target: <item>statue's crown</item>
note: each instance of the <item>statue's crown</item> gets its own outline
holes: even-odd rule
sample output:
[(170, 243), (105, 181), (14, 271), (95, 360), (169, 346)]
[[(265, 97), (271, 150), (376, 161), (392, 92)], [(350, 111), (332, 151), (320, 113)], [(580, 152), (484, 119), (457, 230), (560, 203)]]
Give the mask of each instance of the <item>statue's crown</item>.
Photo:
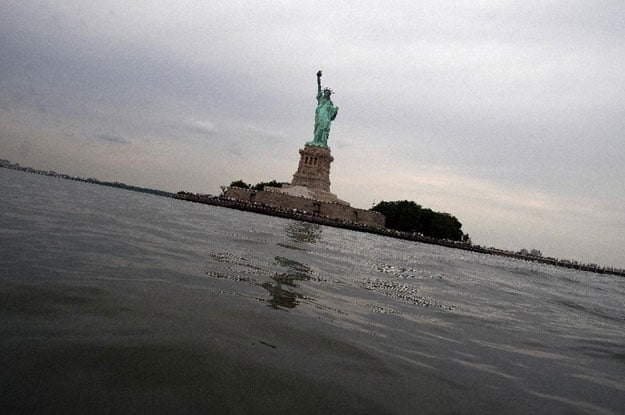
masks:
[(327, 91), (331, 94), (329, 95), (334, 94), (334, 91), (327, 87), (324, 87), (323, 90), (324, 92)]

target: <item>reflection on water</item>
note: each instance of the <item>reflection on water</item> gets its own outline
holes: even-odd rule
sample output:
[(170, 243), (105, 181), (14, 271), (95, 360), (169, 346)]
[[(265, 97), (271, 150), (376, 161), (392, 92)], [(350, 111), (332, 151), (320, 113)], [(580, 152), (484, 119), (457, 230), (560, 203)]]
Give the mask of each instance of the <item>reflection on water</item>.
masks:
[(269, 292), (271, 296), (269, 300), (269, 306), (273, 308), (294, 308), (298, 303), (297, 299), (302, 299), (304, 295), (288, 288), (297, 288), (296, 281), (304, 281), (310, 279), (310, 268), (307, 266), (298, 262), (284, 257), (276, 256), (275, 260), (278, 265), (286, 268), (286, 272), (277, 273), (271, 277), (274, 283), (267, 282), (260, 285)]
[(286, 235), (294, 242), (301, 242), (314, 244), (319, 240), (322, 234), (322, 229), (321, 225), (312, 223), (292, 221), (287, 224), (285, 231)]
[[(298, 300), (303, 299), (303, 295), (292, 289), (297, 288), (296, 281), (305, 281), (310, 279), (310, 267), (297, 261), (281, 256), (275, 256), (275, 263), (280, 266), (286, 269), (284, 272), (275, 273), (271, 278), (274, 282), (265, 282), (260, 286), (268, 291), (271, 297), (268, 301), (270, 307), (277, 309), (282, 308), (294, 308), (299, 304)], [(293, 242), (300, 243), (315, 244), (322, 237), (322, 229), (321, 225), (305, 222), (289, 221), (285, 228), (285, 234)], [(294, 247), (278, 244), (288, 248), (302, 249), (298, 247)]]

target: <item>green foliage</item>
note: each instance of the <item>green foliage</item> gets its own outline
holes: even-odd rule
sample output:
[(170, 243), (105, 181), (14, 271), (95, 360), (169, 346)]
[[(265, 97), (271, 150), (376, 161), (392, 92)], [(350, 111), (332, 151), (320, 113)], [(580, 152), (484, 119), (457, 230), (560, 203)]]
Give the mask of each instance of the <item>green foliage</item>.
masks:
[(280, 188), (285, 184), (289, 184), (282, 182), (278, 182), (274, 179), (269, 182), (260, 182), (255, 185), (250, 189), (260, 191), (266, 186), (269, 187), (275, 187)]
[(412, 201), (403, 200), (405, 201), (387, 202), (383, 201), (374, 206), (372, 210), (382, 213), (386, 217), (385, 226), (388, 228), (408, 232), (421, 232), (421, 213), (422, 209), (421, 206)]
[(424, 208), (412, 201), (403, 200), (390, 202), (382, 201), (371, 209), (385, 215), (386, 219), (385, 227), (404, 232), (419, 233), (432, 238), (461, 241), (464, 235), (461, 230), (462, 224), (453, 216), (447, 213), (435, 212), (428, 208)]
[(230, 187), (236, 187), (240, 188), (249, 189), (250, 187), (250, 185), (246, 183), (241, 179), (239, 179), (239, 180), (231, 182)]
[(274, 179), (268, 182), (260, 182), (254, 185), (253, 186), (245, 182), (241, 179), (234, 181), (230, 184), (230, 187), (235, 187), (253, 190), (256, 191), (262, 191), (265, 186), (270, 187), (277, 187), (279, 188), (288, 183), (284, 182), (278, 182)]

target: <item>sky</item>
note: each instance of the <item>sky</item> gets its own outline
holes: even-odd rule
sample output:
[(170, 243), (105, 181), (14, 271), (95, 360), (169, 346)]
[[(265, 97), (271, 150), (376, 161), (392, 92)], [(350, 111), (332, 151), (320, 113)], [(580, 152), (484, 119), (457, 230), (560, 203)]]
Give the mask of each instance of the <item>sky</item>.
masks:
[(312, 138), (316, 100), (316, 71), (323, 70), (322, 84), (334, 89), (333, 102), (340, 108), (328, 141), (334, 160), (331, 171), (332, 193), (365, 210), (381, 200), (413, 200), (425, 207), (455, 215), (476, 244), (512, 250), (540, 249), (545, 255), (625, 268), (625, 3), (621, 1), (504, 1), (290, 1), (4, 0), (0, 4), (0, 157), (32, 167), (165, 190), (218, 194), (220, 187), (240, 178), (251, 183), (273, 180), (290, 181), (299, 161), (299, 149)]

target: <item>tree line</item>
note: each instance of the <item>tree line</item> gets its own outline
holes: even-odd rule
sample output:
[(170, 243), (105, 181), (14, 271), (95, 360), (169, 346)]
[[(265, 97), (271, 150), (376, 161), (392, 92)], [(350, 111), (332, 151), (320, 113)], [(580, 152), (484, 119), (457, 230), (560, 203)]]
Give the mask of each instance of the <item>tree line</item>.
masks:
[(413, 201), (404, 200), (400, 201), (382, 201), (370, 209), (382, 213), (386, 218), (385, 227), (403, 232), (416, 233), (429, 237), (439, 239), (445, 239), (470, 243), (470, 239), (469, 235), (462, 232), (462, 224), (457, 218), (448, 213), (440, 212), (436, 212), (428, 208), (424, 208)]
[(230, 187), (236, 187), (241, 188), (258, 191), (262, 191), (265, 186), (270, 187), (276, 187), (280, 188), (285, 184), (289, 184), (286, 182), (277, 182), (275, 179), (268, 182), (260, 182), (254, 185), (249, 184), (245, 182), (241, 179), (239, 179), (230, 183)]

